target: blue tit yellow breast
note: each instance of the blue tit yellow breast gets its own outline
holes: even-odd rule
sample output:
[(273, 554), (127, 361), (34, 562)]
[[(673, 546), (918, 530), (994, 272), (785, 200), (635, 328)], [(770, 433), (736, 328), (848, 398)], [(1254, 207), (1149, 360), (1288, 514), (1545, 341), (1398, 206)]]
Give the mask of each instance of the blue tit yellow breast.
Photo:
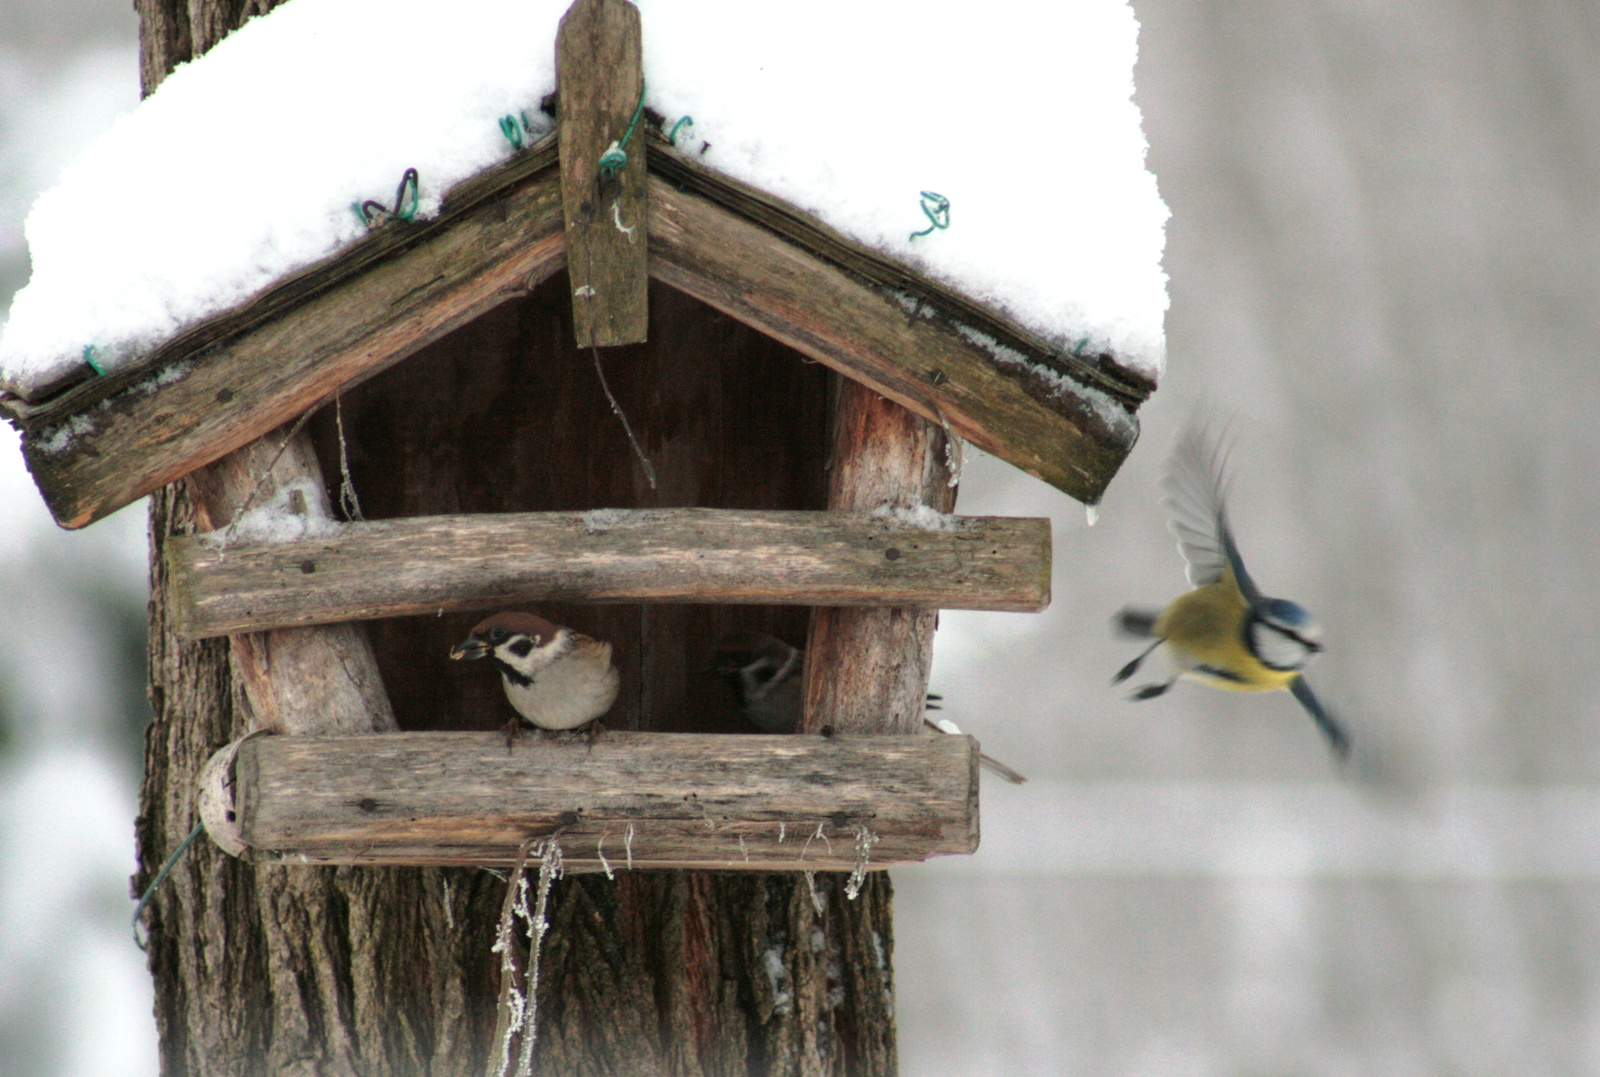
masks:
[(1248, 607), (1229, 573), (1220, 581), (1194, 589), (1176, 599), (1162, 612), (1154, 627), (1155, 635), (1166, 640), (1180, 666), (1190, 676), (1212, 686), (1237, 691), (1265, 691), (1286, 689), (1297, 673), (1273, 670), (1256, 658), (1246, 646), (1244, 630)]

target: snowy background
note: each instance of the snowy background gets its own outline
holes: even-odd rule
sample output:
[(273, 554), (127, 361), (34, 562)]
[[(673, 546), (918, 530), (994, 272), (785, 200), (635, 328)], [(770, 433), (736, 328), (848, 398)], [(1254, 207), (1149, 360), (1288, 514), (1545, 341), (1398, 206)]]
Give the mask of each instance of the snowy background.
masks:
[[(900, 1042), (905, 1075), (1576, 1075), (1600, 1073), (1600, 713), (1590, 684), (1600, 660), (1600, 483), (1600, 7), (1141, 0), (1139, 91), (1154, 168), (1169, 206), (1169, 372), (1143, 417), (1146, 434), (1088, 529), (1080, 506), (992, 460), (969, 461), (962, 510), (1052, 515), (1057, 525), (1055, 604), (1041, 616), (945, 614), (935, 679), (957, 721), (1035, 779), (1023, 789), (985, 784), (984, 849), (974, 858), (896, 872)], [(0, 1074), (153, 1074), (148, 984), (126, 927), (142, 701), (143, 506), (71, 536), (50, 525), (5, 428), (0, 457), (0, 965)], [(1310, 724), (1285, 696), (1253, 699), (1183, 687), (1158, 701), (1129, 705), (1105, 683), (1130, 652), (1105, 626), (1122, 603), (1161, 603), (1183, 584), (1156, 502), (1159, 467), (1180, 422), (1203, 399), (1239, 415), (1237, 531), (1257, 581), (1317, 612), (1330, 641), (1313, 680), (1388, 763), (1381, 786), (1342, 784)], [(135, 24), (124, 0), (0, 0), (0, 303), (27, 277), (20, 216), (69, 158), (136, 100)]]

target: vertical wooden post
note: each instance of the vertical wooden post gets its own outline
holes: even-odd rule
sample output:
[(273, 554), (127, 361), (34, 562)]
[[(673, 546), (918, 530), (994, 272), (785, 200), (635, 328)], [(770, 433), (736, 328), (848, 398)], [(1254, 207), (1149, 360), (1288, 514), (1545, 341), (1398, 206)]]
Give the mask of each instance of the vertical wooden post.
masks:
[[(235, 683), (243, 686), (243, 702), (253, 717), (252, 728), (288, 734), (348, 734), (391, 731), (398, 727), (363, 625), (349, 623), (317, 627), (282, 629), (229, 637)], [(279, 430), (188, 476), (198, 526), (212, 530), (227, 527), (241, 511), (280, 505), (288, 514), (303, 516), (309, 529), (333, 519), (320, 468), (309, 434), (302, 429), (291, 437)]]
[[(819, 732), (825, 727), (848, 733), (911, 733), (921, 729), (937, 610), (827, 607), (812, 611), (804, 676), (802, 732)], [(884, 507), (908, 509), (925, 505), (945, 514), (953, 510), (956, 497), (946, 457), (944, 431), (853, 380), (841, 379), (837, 399), (828, 504), (831, 510), (871, 511)]]
[[(557, 36), (558, 128), (568, 266), (572, 289), (575, 337), (579, 347), (612, 346), (645, 342), (648, 323), (645, 138), (642, 129), (627, 133), (636, 116), (643, 123), (640, 107), (643, 84), (639, 10), (625, 0), (575, 0), (561, 21)], [(626, 163), (618, 171), (602, 170), (601, 161), (610, 146), (626, 138)]]

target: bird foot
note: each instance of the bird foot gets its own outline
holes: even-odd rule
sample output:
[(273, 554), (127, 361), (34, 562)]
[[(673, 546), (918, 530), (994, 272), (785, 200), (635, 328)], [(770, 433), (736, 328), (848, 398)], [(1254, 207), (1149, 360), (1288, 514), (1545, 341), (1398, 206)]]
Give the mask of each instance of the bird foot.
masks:
[(1111, 682), (1113, 686), (1123, 683), (1131, 677), (1140, 667), (1143, 661), (1158, 647), (1163, 643), (1165, 639), (1157, 639), (1141, 653), (1119, 670)]
[(523, 721), (519, 718), (513, 718), (504, 724), (500, 730), (504, 737), (507, 750), (509, 754), (518, 738), (523, 734)]
[(1128, 663), (1118, 671), (1111, 682), (1113, 686), (1123, 683), (1133, 676), (1141, 666), (1144, 656), (1140, 655)]
[(1134, 692), (1130, 699), (1140, 701), (1158, 697), (1171, 688), (1176, 681), (1174, 680), (1163, 683), (1143, 686)]

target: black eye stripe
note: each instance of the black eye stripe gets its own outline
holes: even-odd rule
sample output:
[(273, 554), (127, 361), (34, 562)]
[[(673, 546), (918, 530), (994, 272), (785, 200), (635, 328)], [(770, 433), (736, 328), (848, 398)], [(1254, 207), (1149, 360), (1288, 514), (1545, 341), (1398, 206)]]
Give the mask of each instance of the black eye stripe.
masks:
[(1291, 629), (1261, 618), (1257, 623), (1312, 650), (1320, 649), (1320, 645)]

